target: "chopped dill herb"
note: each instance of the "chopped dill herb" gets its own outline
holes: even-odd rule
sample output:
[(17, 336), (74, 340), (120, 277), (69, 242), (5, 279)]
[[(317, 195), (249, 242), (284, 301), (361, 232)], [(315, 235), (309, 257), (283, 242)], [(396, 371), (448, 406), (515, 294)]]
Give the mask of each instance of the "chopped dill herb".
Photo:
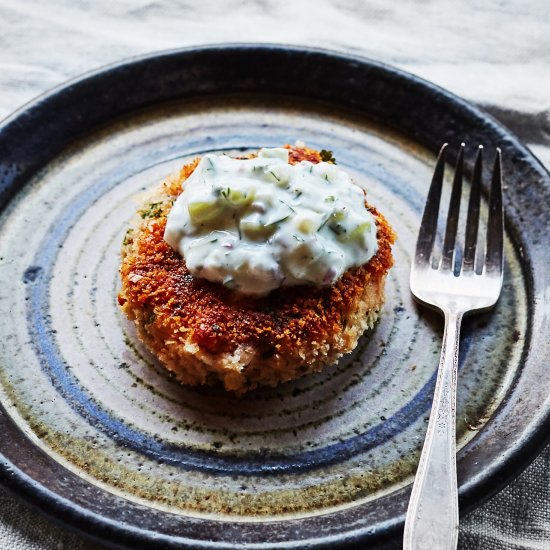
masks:
[(279, 199), (279, 203), (280, 202), (286, 206), (288, 208), (289, 208), (292, 213), (295, 213), (295, 211), (293, 207), (292, 207), (284, 201)]
[(215, 168), (213, 163), (211, 159), (207, 157), (207, 159), (206, 159), (209, 165), (208, 169), (207, 167), (206, 170), (207, 171), (215, 171)]
[(282, 181), (280, 179), (280, 178), (275, 175), (273, 171), (269, 171), (269, 172), (277, 181), (278, 182)]
[(328, 215), (318, 228), (317, 231), (317, 232), (321, 231), (321, 230), (327, 223), (331, 218), (333, 216), (329, 215)]
[(340, 224), (335, 224), (331, 223), (328, 227), (334, 233), (339, 236), (340, 235), (346, 232), (346, 229)]

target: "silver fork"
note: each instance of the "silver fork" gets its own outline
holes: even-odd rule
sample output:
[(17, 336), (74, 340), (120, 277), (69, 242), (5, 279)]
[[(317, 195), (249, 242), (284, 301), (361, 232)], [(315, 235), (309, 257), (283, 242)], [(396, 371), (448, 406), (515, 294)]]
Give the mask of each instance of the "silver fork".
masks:
[(458, 354), (460, 326), (464, 314), (489, 309), (496, 303), (501, 291), (503, 275), (503, 221), (501, 171), (501, 151), (497, 149), (492, 178), (484, 258), (476, 252), (480, 207), (482, 168), (482, 145), (478, 149), (472, 180), (461, 265), (456, 236), (458, 225), (464, 162), (464, 143), (459, 150), (440, 259), (434, 258), (438, 214), (444, 173), (446, 144), (440, 150), (420, 227), (410, 279), (411, 291), (418, 301), (441, 311), (445, 318), (445, 329), (434, 397), (426, 437), (413, 487), (405, 522), (403, 550), (455, 550), (458, 542), (458, 497), (456, 471), (456, 399)]

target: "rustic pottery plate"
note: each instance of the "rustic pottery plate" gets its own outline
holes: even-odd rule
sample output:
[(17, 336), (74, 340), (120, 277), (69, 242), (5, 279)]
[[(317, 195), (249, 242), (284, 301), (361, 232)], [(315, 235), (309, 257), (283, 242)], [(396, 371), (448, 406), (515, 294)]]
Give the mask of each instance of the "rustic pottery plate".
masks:
[[(1, 483), (55, 520), (108, 544), (131, 547), (198, 548), (349, 547), (384, 547), (399, 541), (411, 483), (425, 431), (442, 334), (441, 319), (414, 304), (407, 289), (410, 258), (437, 148), (446, 140), (454, 147), (464, 140), (470, 154), (482, 142), (490, 161), (497, 146), (503, 150), (506, 206), (506, 271), (502, 297), (494, 312), (464, 322), (458, 404), (458, 470), (462, 511), (472, 508), (506, 483), (532, 460), (548, 435), (550, 380), (547, 370), (550, 295), (547, 281), (550, 189), (549, 176), (529, 151), (492, 118), (447, 92), (410, 75), (367, 60), (318, 50), (244, 45), (179, 50), (130, 60), (82, 77), (34, 101), (0, 125), (0, 434)], [(193, 157), (211, 150), (231, 154), (298, 141), (333, 151), (338, 163), (368, 190), (369, 200), (387, 216), (397, 232), (396, 264), (387, 281), (387, 299), (381, 321), (350, 356), (321, 374), (271, 389), (257, 390), (239, 399), (217, 388), (182, 388), (147, 352), (117, 308), (119, 248), (140, 194)]]

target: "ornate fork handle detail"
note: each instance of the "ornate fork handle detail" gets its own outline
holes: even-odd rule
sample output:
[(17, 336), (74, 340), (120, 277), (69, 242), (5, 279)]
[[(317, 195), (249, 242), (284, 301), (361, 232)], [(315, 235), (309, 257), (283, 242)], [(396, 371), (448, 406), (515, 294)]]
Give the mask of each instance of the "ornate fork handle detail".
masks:
[(410, 500), (408, 516), (414, 517), (414, 521), (405, 523), (404, 550), (422, 549), (431, 550), (453, 550), (457, 547), (459, 521), (457, 500), (458, 501), (455, 459), (456, 453), (456, 398), (459, 337), (462, 313), (445, 312), (445, 329), (433, 405), (425, 441)]

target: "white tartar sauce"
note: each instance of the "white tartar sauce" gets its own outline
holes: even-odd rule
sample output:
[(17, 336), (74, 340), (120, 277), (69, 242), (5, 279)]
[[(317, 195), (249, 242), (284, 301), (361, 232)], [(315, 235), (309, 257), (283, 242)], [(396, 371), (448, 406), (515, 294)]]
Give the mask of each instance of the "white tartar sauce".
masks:
[(203, 157), (193, 173), (183, 184), (183, 191), (174, 204), (168, 216), (164, 237), (167, 243), (182, 255), (191, 274), (196, 277), (219, 283), (246, 294), (262, 296), (279, 287), (306, 284), (318, 286), (332, 286), (348, 269), (365, 264), (377, 251), (375, 217), (366, 209), (364, 191), (353, 183), (349, 175), (333, 163), (321, 162), (316, 164), (306, 161), (293, 165), (288, 164), (288, 150), (281, 148), (259, 150), (257, 158), (242, 160), (222, 155), (208, 154)]

